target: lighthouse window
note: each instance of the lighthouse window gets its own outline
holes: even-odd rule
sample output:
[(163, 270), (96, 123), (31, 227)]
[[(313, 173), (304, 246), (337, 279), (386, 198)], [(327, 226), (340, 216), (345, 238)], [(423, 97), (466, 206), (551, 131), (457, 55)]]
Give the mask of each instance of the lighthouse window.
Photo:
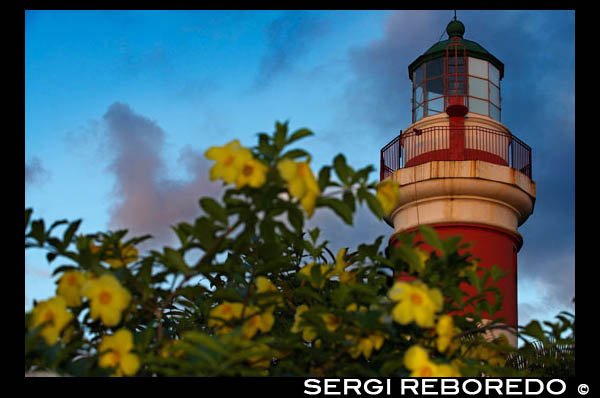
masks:
[(490, 101), (497, 106), (501, 105), (500, 104), (500, 89), (490, 82), (489, 86), (490, 92)]
[(484, 115), (489, 115), (488, 110), (488, 102), (477, 99), (470, 97), (469, 100), (469, 111), (472, 112)]
[(428, 62), (426, 65), (426, 77), (427, 79), (431, 79), (443, 75), (443, 58), (438, 58)]
[(490, 104), (490, 117), (495, 120), (500, 121), (500, 109), (498, 108), (492, 104)]
[(470, 76), (469, 79), (469, 96), (476, 97), (482, 99), (488, 99), (488, 84), (487, 80), (485, 80)]
[(489, 64), (489, 80), (494, 84), (499, 87), (500, 85), (500, 75), (498, 69), (491, 64)]
[(501, 99), (500, 94), (500, 77), (499, 70), (490, 63), (480, 59), (469, 57), (468, 62), (468, 79), (469, 111), (488, 116), (500, 122), (500, 103)]
[(444, 108), (444, 99), (445, 98), (441, 97), (434, 100), (432, 100), (428, 101), (427, 106), (427, 113), (429, 116), (443, 112)]
[(482, 60), (470, 57), (469, 58), (469, 66), (468, 64), (469, 75), (480, 77), (486, 79), (488, 78), (488, 63)]
[(417, 86), (421, 84), (423, 80), (423, 66), (420, 66), (414, 73), (414, 78), (413, 80), (415, 85)]

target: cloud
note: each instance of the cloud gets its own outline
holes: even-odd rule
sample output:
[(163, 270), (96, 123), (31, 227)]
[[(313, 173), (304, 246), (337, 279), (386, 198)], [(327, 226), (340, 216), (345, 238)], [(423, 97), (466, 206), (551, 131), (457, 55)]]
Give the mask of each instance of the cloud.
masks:
[(29, 163), (25, 162), (25, 185), (40, 185), (49, 179), (50, 173), (43, 167), (39, 158), (34, 156)]
[(268, 25), (266, 35), (267, 47), (259, 62), (259, 68), (251, 90), (253, 91), (267, 88), (271, 84), (279, 77), (288, 72), (293, 71), (297, 63), (307, 54), (318, 38), (328, 31), (328, 26), (322, 18), (312, 13), (297, 11), (287, 11)]
[(187, 147), (182, 149), (179, 160), (191, 177), (186, 180), (177, 180), (166, 177), (167, 170), (162, 155), (166, 133), (156, 122), (135, 113), (128, 105), (116, 102), (110, 106), (103, 119), (108, 137), (108, 146), (115, 155), (107, 169), (116, 177), (114, 192), (117, 202), (111, 210), (110, 227), (114, 229), (127, 228), (132, 237), (150, 233), (155, 237), (149, 244), (154, 246), (160, 244), (171, 244), (176, 240), (170, 226), (182, 221), (190, 221), (201, 214), (197, 200), (202, 196), (216, 196), (221, 190), (220, 184), (208, 181), (209, 162), (203, 157), (203, 152)]
[(357, 122), (374, 126), (376, 135), (391, 131), (396, 131), (408, 125), (411, 117), (410, 112), (411, 84), (408, 78), (408, 65), (438, 40), (441, 32), (434, 31), (430, 27), (445, 27), (449, 20), (441, 13), (422, 11), (399, 11), (390, 15), (385, 21), (384, 36), (363, 46), (354, 46), (349, 51), (349, 62), (353, 78), (348, 84), (343, 96), (343, 101), (346, 105), (345, 112), (351, 111), (352, 119), (351, 123)]

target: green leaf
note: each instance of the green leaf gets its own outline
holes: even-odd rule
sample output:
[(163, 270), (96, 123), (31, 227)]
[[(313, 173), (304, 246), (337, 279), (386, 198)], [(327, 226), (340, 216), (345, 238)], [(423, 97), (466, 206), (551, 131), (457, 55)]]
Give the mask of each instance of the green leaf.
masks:
[(199, 200), (200, 205), (205, 212), (217, 220), (222, 222), (223, 224), (227, 225), (228, 221), (226, 211), (216, 200), (209, 197), (204, 197)]
[(58, 254), (54, 252), (48, 252), (46, 255), (48, 263), (50, 263), (56, 258)]
[(334, 168), (337, 175), (340, 180), (343, 184), (348, 184), (350, 179), (351, 175), (349, 167), (346, 163), (345, 157), (341, 153), (334, 158)]
[(301, 157), (308, 157), (309, 155), (310, 154), (306, 151), (301, 149), (294, 149), (285, 153), (280, 157), (282, 158), (286, 158), (295, 159)]
[(57, 275), (58, 273), (62, 273), (68, 271), (77, 270), (78, 268), (74, 266), (70, 265), (62, 265), (64, 266), (60, 266), (53, 270), (52, 275), (53, 276)]
[(80, 219), (71, 223), (67, 229), (65, 231), (63, 235), (63, 247), (66, 249), (71, 242), (75, 233), (79, 227), (82, 220)]
[(351, 209), (345, 203), (338, 199), (332, 198), (321, 197), (316, 198), (316, 207), (328, 207), (332, 209), (337, 215), (341, 217), (344, 222), (350, 225), (354, 224), (353, 223), (353, 215)]
[(318, 178), (318, 185), (321, 192), (324, 192), (325, 189), (328, 185), (330, 181), (330, 172), (331, 168), (329, 166), (325, 166), (320, 170)]
[(477, 273), (471, 270), (466, 270), (466, 272), (465, 272), (470, 284), (474, 286), (477, 290), (479, 292), (481, 292), (482, 288), (480, 279), (477, 274)]
[(316, 227), (310, 231), (309, 234), (314, 244), (317, 240), (320, 233), (320, 229)]
[(155, 334), (155, 329), (150, 323), (143, 331), (139, 332), (135, 332), (134, 337), (134, 344), (136, 349), (138, 353), (145, 353), (147, 348), (152, 340)]
[(354, 196), (351, 191), (345, 191), (343, 194), (343, 201), (350, 209), (353, 213), (356, 211), (355, 199)]
[(175, 250), (165, 246), (163, 257), (162, 255), (163, 262), (166, 267), (175, 269), (185, 274), (189, 274), (190, 270), (186, 264), (181, 253)]
[(491, 269), (491, 274), (494, 282), (496, 282), (506, 275), (508, 274), (508, 272), (504, 272), (502, 269), (495, 265), (493, 265)]
[(282, 124), (278, 122), (276, 122), (276, 130), (274, 136), (274, 143), (277, 149), (280, 150), (282, 149), (286, 142), (286, 139), (288, 127), (288, 123), (286, 120), (286, 122)]
[(59, 220), (54, 222), (50, 227), (47, 232), (48, 235), (50, 235), (51, 231), (56, 227), (60, 225), (68, 223), (68, 220), (64, 219), (66, 220)]
[(309, 136), (314, 135), (314, 133), (308, 129), (306, 128), (296, 130), (288, 139), (286, 144), (290, 144), (295, 141), (303, 138)]
[(45, 227), (43, 219), (38, 219), (40, 220), (35, 220), (32, 222), (30, 235), (35, 239), (36, 239), (41, 246), (44, 243), (45, 237)]
[(296, 231), (300, 233), (303, 229), (304, 217), (303, 213), (296, 207), (291, 206), (288, 210), (288, 219), (290, 223), (294, 228)]
[(444, 250), (444, 246), (436, 231), (432, 227), (425, 225), (421, 225), (419, 228), (419, 232), (421, 235), (429, 245), (443, 252)]
[(543, 330), (541, 326), (537, 320), (533, 320), (522, 329), (522, 333), (526, 334), (535, 338), (541, 341), (546, 341), (546, 338)]
[(375, 195), (372, 194), (365, 189), (359, 189), (359, 195), (362, 195), (368, 206), (371, 211), (380, 219), (382, 219), (384, 215), (383, 213), (383, 209), (380, 202)]

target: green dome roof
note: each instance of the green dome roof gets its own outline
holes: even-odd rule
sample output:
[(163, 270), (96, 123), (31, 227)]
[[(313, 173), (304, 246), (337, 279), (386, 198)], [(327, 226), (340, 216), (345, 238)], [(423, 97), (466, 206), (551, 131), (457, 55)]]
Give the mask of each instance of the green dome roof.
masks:
[(448, 25), (446, 29), (446, 31), (449, 37), (457, 36), (462, 38), (462, 35), (463, 37), (465, 31), (465, 27), (463, 23), (457, 20), (452, 20)]
[[(465, 31), (465, 27), (463, 23), (457, 20), (453, 20), (447, 26), (446, 31), (449, 37), (458, 37), (460, 38), (462, 44), (465, 46), (467, 55), (490, 62), (499, 70), (500, 75), (500, 79), (502, 79), (504, 74), (504, 64), (480, 45), (473, 41), (462, 38)], [(412, 81), (413, 72), (424, 63), (433, 59), (439, 58), (444, 56), (446, 52), (446, 48), (451, 42), (450, 38), (449, 39), (437, 42), (408, 66), (409, 77)]]

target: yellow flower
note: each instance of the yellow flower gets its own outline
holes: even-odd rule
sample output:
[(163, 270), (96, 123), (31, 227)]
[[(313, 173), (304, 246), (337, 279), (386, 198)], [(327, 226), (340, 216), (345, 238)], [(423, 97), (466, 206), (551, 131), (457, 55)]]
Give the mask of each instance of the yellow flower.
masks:
[(210, 148), (205, 152), (205, 156), (209, 159), (216, 161), (216, 164), (211, 167), (210, 174), (210, 179), (215, 180), (221, 178), (228, 184), (235, 182), (238, 178), (246, 162), (252, 159), (252, 152), (247, 148), (241, 146), (238, 140), (234, 140), (224, 146), (220, 147), (215, 146)]
[(459, 370), (456, 366), (452, 365), (444, 364), (440, 364), (442, 365), (437, 365), (436, 377), (460, 377), (462, 376)]
[(311, 285), (314, 288), (322, 289), (325, 285), (327, 279), (331, 276), (333, 276), (332, 272), (332, 267), (328, 265), (324, 264), (320, 265), (321, 280), (319, 284), (317, 284), (317, 281), (313, 281), (312, 276), (312, 268), (318, 264), (314, 262), (309, 264), (308, 264), (300, 269), (299, 273), (309, 278)]
[(136, 261), (138, 258), (138, 250), (134, 246), (130, 245), (123, 247), (122, 243), (119, 243), (119, 253), (118, 255), (111, 250), (107, 250), (107, 255), (109, 258), (105, 260), (112, 268), (119, 268)]
[(328, 331), (333, 332), (339, 327), (340, 323), (340, 319), (335, 316), (335, 315), (331, 314), (327, 313), (329, 314), (322, 314), (321, 317), (323, 320)]
[(388, 297), (392, 300), (398, 302), (392, 310), (392, 316), (396, 322), (405, 325), (413, 321), (415, 321), (419, 326), (428, 328), (434, 326), (434, 321), (435, 313), (441, 311), (443, 302), (442, 294), (437, 288), (430, 289), (422, 282), (415, 281), (414, 283), (396, 282), (388, 293)]
[(32, 322), (29, 329), (31, 330), (45, 322), (50, 321), (44, 326), (43, 326), (39, 333), (45, 340), (48, 345), (53, 345), (58, 339), (61, 332), (69, 322), (73, 319), (73, 315), (67, 310), (66, 300), (61, 296), (57, 296), (45, 301), (38, 302), (33, 309), (32, 314)]
[(411, 268), (411, 272), (413, 267), (414, 266), (418, 272), (420, 272), (424, 270), (426, 266), (426, 262), (429, 258), (429, 253), (427, 253), (427, 252), (417, 248), (415, 251), (417, 255), (419, 261), (415, 264), (410, 264)]
[(247, 318), (242, 327), (242, 334), (245, 338), (250, 339), (259, 331), (265, 333), (271, 330), (275, 320), (272, 311), (267, 310), (261, 313), (260, 307), (248, 306), (244, 309), (244, 305), (241, 303), (224, 302), (210, 310), (208, 324), (209, 327), (216, 327), (215, 334), (222, 335), (233, 331), (232, 327), (225, 325), (224, 321), (228, 321), (242, 318), (242, 313)]
[(378, 350), (380, 349), (384, 342), (384, 338), (380, 333), (375, 333), (365, 337), (357, 338), (353, 336), (346, 336), (346, 339), (350, 340), (352, 345), (348, 351), (352, 358), (357, 359), (361, 354), (367, 359), (369, 359), (372, 353), (373, 349)]
[(252, 368), (268, 368), (271, 363), (271, 357), (267, 356), (272, 350), (267, 345), (262, 343), (258, 343), (253, 345), (248, 348), (249, 352), (254, 354), (247, 357), (247, 361)]
[(261, 313), (259, 308), (255, 307), (246, 307), (245, 313), (244, 315), (249, 317), (242, 327), (242, 335), (250, 340), (259, 330), (264, 333), (265, 333), (271, 330), (275, 320), (272, 312), (268, 311)]
[(294, 333), (302, 332), (302, 337), (304, 341), (308, 342), (312, 342), (317, 336), (316, 332), (312, 326), (299, 326), (302, 321), (302, 314), (308, 310), (308, 306), (303, 304), (303, 305), (298, 306), (296, 310), (294, 324), (291, 329), (291, 332)]
[(113, 376), (132, 376), (137, 372), (140, 366), (140, 362), (138, 356), (132, 353), (133, 345), (133, 337), (131, 332), (126, 329), (120, 329), (112, 335), (107, 335), (103, 337), (98, 349), (100, 354), (99, 362), (99, 366), (105, 368), (117, 368)]
[(176, 358), (183, 358), (185, 355), (185, 350), (178, 348), (181, 344), (181, 340), (171, 340), (166, 342), (160, 352), (160, 356), (163, 358), (171, 357)]
[(131, 295), (127, 289), (123, 288), (117, 279), (113, 276), (109, 274), (104, 274), (95, 279), (92, 279), (85, 283), (82, 289), (82, 294), (90, 300), (90, 317), (94, 320), (100, 317), (104, 325), (109, 326), (115, 326), (121, 321), (122, 311), (128, 306), (131, 299)]
[(453, 318), (448, 315), (442, 315), (439, 319), (436, 326), (436, 331), (438, 335), (436, 342), (437, 348), (439, 352), (444, 352), (448, 347), (459, 330), (454, 325)]
[(208, 325), (210, 327), (217, 327), (215, 332), (219, 335), (228, 333), (233, 329), (230, 327), (225, 325), (224, 321), (229, 321), (233, 319), (240, 319), (242, 313), (243, 307), (243, 303), (237, 303), (223, 302), (210, 310), (209, 314)]
[(411, 371), (410, 377), (460, 377), (461, 375), (457, 368), (453, 365), (447, 365), (443, 364), (439, 365), (432, 362), (429, 359), (427, 350), (418, 345), (414, 345), (407, 350), (404, 357), (404, 366)]
[(86, 278), (84, 274), (78, 271), (68, 271), (63, 274), (59, 280), (56, 292), (57, 296), (62, 296), (65, 300), (68, 307), (77, 307), (82, 304), (81, 289), (86, 281)]
[(393, 211), (397, 204), (400, 196), (400, 191), (398, 183), (394, 181), (390, 180), (383, 180), (378, 186), (376, 192), (376, 196), (382, 206), (384, 215), (389, 215)]
[(340, 283), (344, 284), (353, 283), (356, 278), (356, 272), (348, 271), (344, 269), (350, 265), (344, 261), (344, 257), (347, 249), (344, 248), (339, 250), (336, 256), (336, 264), (334, 270), (336, 275), (339, 277)]
[[(485, 345), (478, 345), (473, 348), (468, 349), (467, 356), (471, 358), (486, 361), (493, 366), (503, 366), (506, 362), (506, 358), (505, 354), (500, 351)], [(463, 354), (466, 349), (463, 348)]]
[(238, 176), (236, 180), (236, 188), (238, 189), (249, 184), (251, 187), (258, 188), (265, 184), (266, 179), (266, 175), (268, 168), (261, 162), (251, 158), (244, 163)]
[(352, 303), (346, 307), (346, 311), (351, 312), (365, 312), (367, 311), (367, 307), (362, 305), (358, 306), (357, 303)]
[(257, 300), (259, 304), (263, 305), (273, 301), (279, 305), (283, 304), (283, 298), (279, 294), (279, 292), (276, 287), (267, 277), (260, 276), (255, 279), (256, 291), (258, 294), (271, 293), (275, 293), (278, 295), (272, 297), (264, 298)]
[(309, 218), (313, 216), (316, 198), (320, 195), (320, 189), (311, 169), (308, 162), (296, 162), (287, 158), (280, 161), (277, 166), (282, 177), (287, 183), (287, 187), (290, 194), (294, 197), (299, 199), (302, 206), (305, 210)]

